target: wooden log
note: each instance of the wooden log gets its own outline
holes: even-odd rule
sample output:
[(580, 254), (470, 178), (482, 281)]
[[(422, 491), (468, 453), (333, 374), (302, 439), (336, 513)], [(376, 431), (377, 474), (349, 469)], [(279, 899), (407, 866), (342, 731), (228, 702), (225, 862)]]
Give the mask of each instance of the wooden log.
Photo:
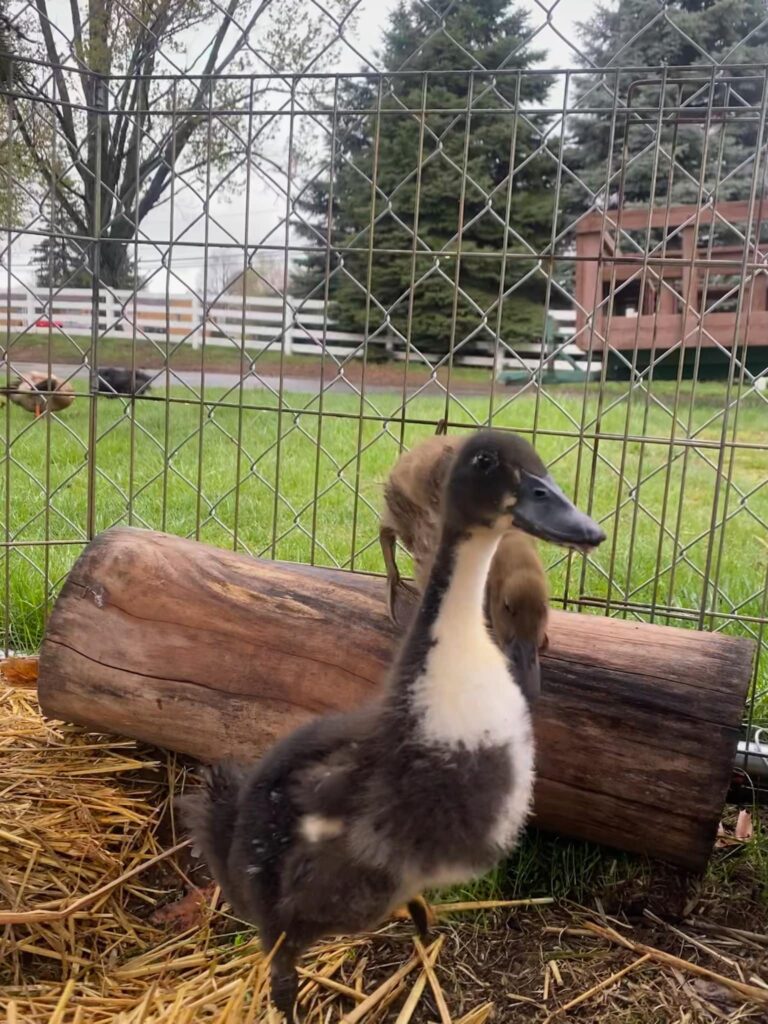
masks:
[[(76, 563), (53, 610), (41, 652), (39, 694), (45, 715), (145, 741), (209, 761), (229, 755), (255, 759), (274, 739), (315, 714), (354, 706), (377, 691), (396, 645), (396, 633), (386, 617), (383, 580), (344, 572), (262, 561), (155, 532), (116, 527), (94, 539)], [(751, 668), (753, 643), (743, 639), (573, 613), (553, 612), (542, 676), (542, 696), (535, 712), (538, 754), (535, 820), (544, 829), (650, 855), (696, 870), (705, 864), (713, 844), (729, 781)]]

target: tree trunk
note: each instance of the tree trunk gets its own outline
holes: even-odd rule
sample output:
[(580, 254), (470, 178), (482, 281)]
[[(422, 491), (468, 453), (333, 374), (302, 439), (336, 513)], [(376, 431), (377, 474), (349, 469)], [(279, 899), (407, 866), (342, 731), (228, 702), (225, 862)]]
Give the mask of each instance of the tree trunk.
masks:
[(134, 287), (135, 281), (134, 269), (128, 251), (129, 242), (107, 238), (102, 238), (99, 244), (100, 248), (99, 265), (99, 279), (102, 284), (117, 289), (130, 289)]
[[(41, 653), (39, 693), (43, 710), (49, 716), (132, 737), (207, 760), (232, 755), (254, 759), (275, 739), (316, 713), (353, 707), (377, 691), (395, 649), (396, 633), (386, 617), (383, 580), (344, 572), (261, 561), (150, 531), (116, 528), (96, 537), (76, 563), (53, 610)], [(697, 870), (705, 864), (714, 840), (729, 782), (750, 673), (754, 643), (743, 639), (571, 613), (553, 612), (548, 653), (543, 659), (542, 696), (535, 713), (538, 753), (535, 822), (545, 829), (651, 855)]]

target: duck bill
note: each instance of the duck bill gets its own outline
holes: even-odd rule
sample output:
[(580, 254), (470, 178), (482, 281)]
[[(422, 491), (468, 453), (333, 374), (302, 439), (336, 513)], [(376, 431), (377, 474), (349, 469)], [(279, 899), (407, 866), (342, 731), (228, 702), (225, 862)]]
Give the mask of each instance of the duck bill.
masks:
[(514, 525), (537, 538), (557, 544), (589, 551), (604, 541), (606, 536), (601, 527), (590, 517), (578, 509), (563, 493), (549, 475), (541, 477), (522, 472), (515, 503), (510, 510)]
[(529, 703), (534, 703), (539, 697), (541, 688), (540, 681), (540, 666), (538, 649), (535, 643), (515, 638), (507, 646), (507, 653), (515, 679)]

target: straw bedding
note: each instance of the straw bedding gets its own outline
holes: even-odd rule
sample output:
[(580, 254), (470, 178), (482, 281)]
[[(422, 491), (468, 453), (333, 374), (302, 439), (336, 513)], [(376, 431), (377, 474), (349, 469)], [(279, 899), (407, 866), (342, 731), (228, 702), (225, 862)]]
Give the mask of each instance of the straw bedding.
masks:
[[(249, 1024), (279, 1020), (267, 1005), (266, 962), (255, 936), (230, 917), (213, 887), (206, 887), (173, 818), (172, 798), (188, 780), (189, 767), (174, 757), (129, 741), (96, 735), (41, 719), (32, 689), (7, 687), (0, 682), (0, 1011), (11, 1024), (194, 1024)], [(394, 922), (375, 935), (326, 942), (305, 959), (301, 1007), (308, 1023), (483, 1024), (488, 1021), (674, 1022), (768, 1020), (768, 987), (763, 983), (768, 947), (759, 930), (686, 924), (678, 928), (645, 919), (642, 927), (547, 900), (527, 900), (516, 906), (452, 905), (443, 909), (430, 943), (422, 948), (405, 922)]]

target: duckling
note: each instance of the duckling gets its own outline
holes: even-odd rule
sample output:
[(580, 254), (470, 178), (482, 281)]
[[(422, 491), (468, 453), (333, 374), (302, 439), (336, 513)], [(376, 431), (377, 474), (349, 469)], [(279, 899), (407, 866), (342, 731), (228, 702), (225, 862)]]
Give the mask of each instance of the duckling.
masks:
[[(389, 476), (384, 489), (384, 510), (381, 517), (379, 536), (388, 582), (387, 592), (388, 610), (391, 620), (396, 623), (396, 596), (398, 588), (415, 597), (423, 591), (439, 536), (441, 516), (441, 496), (446, 477), (460, 439), (439, 434), (427, 438), (412, 449), (402, 454)], [(411, 554), (414, 562), (415, 588), (401, 578), (395, 559), (395, 545), (398, 537)]]
[(421, 600), (379, 695), (358, 709), (317, 718), (277, 742), (257, 765), (247, 768), (224, 764), (210, 771), (204, 791), (183, 798), (179, 811), (235, 914), (258, 925), (264, 949), (275, 949), (270, 965), (272, 999), (289, 1020), (295, 1020), (298, 957), (320, 937), (369, 930), (426, 889), (462, 883), (485, 872), (512, 849), (527, 818), (532, 789), (534, 750), (529, 709), (504, 656), (486, 629), (484, 602), (486, 579), (500, 537), (513, 526), (564, 545), (591, 547), (604, 541), (603, 531), (558, 490), (532, 446), (513, 434), (482, 430), (461, 444), (447, 476), (440, 513), (440, 539)]
[(97, 388), (99, 392), (110, 397), (129, 396), (138, 396), (148, 391), (152, 380), (152, 374), (138, 369), (134, 371), (129, 369), (114, 367), (105, 367), (98, 370), (98, 377)]
[[(411, 594), (422, 593), (439, 539), (439, 504), (442, 485), (463, 439), (445, 434), (442, 420), (435, 435), (427, 438), (402, 455), (392, 470), (385, 487), (384, 509), (380, 525), (380, 542), (387, 575), (387, 601), (390, 618), (397, 625), (396, 596), (399, 589)], [(511, 530), (499, 543), (488, 578), (487, 595), (488, 618), (498, 643), (511, 659), (519, 682), (529, 700), (534, 701), (540, 693), (539, 651), (547, 647), (548, 601), (547, 578), (534, 539), (519, 530)], [(401, 579), (395, 559), (395, 543), (398, 538), (414, 558), (415, 588)]]
[(509, 658), (519, 685), (530, 702), (534, 702), (540, 694), (540, 671), (539, 654), (548, 648), (549, 594), (547, 576), (534, 539), (519, 530), (512, 530), (501, 539), (490, 569), (486, 591), (486, 611), (496, 641)]
[(59, 412), (69, 407), (74, 401), (75, 393), (71, 383), (62, 381), (53, 374), (37, 371), (30, 371), (19, 375), (11, 387), (4, 390), (11, 402), (34, 414), (36, 418), (48, 411)]

